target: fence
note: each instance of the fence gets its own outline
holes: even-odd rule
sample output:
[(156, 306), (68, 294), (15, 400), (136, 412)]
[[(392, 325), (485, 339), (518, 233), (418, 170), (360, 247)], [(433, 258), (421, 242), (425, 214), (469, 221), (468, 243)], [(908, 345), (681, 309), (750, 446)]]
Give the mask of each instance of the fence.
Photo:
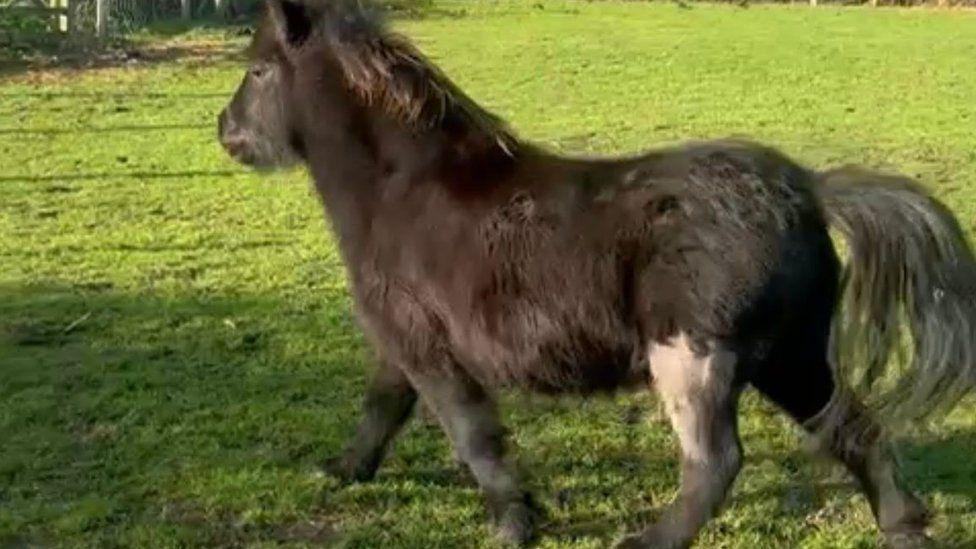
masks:
[[(113, 34), (121, 34), (160, 19), (191, 19), (203, 16), (227, 17), (254, 11), (263, 0), (0, 0), (0, 47), (26, 36), (28, 41), (78, 39), (89, 37), (103, 38)], [(935, 4), (940, 7), (976, 5), (976, 0), (752, 0), (778, 3), (807, 2), (811, 5), (829, 4), (908, 5)], [(407, 5), (421, 8), (430, 2), (426, 0), (379, 0), (380, 4), (396, 6)], [(748, 2), (751, 0), (725, 0), (730, 1)], [(682, 2), (696, 0), (676, 0)]]
[(190, 19), (205, 16), (225, 17), (233, 13), (242, 11), (242, 6), (256, 4), (258, 0), (0, 0), (0, 46), (3, 41), (3, 35), (29, 35), (35, 38), (44, 37), (52, 39), (79, 38), (92, 36), (102, 38), (112, 34), (121, 33), (137, 28), (155, 20), (179, 18)]

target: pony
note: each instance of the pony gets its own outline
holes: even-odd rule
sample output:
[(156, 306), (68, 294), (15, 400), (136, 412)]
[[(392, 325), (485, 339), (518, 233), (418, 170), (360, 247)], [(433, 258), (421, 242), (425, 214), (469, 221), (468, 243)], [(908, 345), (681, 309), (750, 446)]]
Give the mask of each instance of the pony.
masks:
[[(744, 140), (695, 141), (624, 158), (569, 158), (519, 138), (501, 119), (480, 107), (405, 39), (387, 29), (375, 11), (355, 1), (270, 0), (250, 48), (250, 65), (238, 90), (218, 118), (219, 142), (236, 161), (263, 170), (307, 166), (340, 248), (359, 322), (379, 357), (357, 429), (347, 447), (327, 463), (330, 471), (348, 481), (369, 481), (421, 396), (482, 489), (499, 537), (516, 545), (531, 542), (541, 514), (507, 455), (506, 431), (500, 422), (493, 393), (501, 386), (578, 395), (653, 388), (664, 404), (681, 448), (681, 492), (653, 524), (618, 541), (620, 547), (675, 548), (690, 546), (703, 525), (717, 514), (744, 461), (737, 426), (738, 397), (751, 385), (800, 423), (856, 478), (889, 545), (905, 548), (925, 540), (928, 511), (901, 483), (889, 444), (892, 425), (944, 411), (972, 388), (976, 375), (976, 261), (958, 222), (948, 210), (913, 181), (849, 166), (823, 172), (803, 167), (772, 148)], [(830, 229), (846, 238), (849, 258), (842, 263)]]

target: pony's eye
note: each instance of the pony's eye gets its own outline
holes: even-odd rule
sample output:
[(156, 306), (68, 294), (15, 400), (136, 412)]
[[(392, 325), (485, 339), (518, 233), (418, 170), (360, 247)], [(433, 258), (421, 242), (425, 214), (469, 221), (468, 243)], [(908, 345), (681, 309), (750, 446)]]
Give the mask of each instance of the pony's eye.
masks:
[(261, 78), (265, 76), (269, 72), (268, 67), (264, 64), (257, 64), (252, 66), (249, 70), (249, 74), (255, 78)]

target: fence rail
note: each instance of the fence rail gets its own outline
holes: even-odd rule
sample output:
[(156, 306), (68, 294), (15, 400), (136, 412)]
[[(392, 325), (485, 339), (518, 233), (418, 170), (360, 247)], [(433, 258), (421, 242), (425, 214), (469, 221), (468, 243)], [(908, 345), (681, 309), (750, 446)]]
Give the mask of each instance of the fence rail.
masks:
[[(102, 38), (114, 33), (123, 33), (155, 20), (180, 18), (187, 20), (204, 15), (224, 18), (236, 11), (247, 10), (246, 5), (258, 5), (261, 0), (0, 0), (0, 47), (5, 33), (13, 36), (18, 32), (34, 33), (57, 39), (91, 36)], [(976, 0), (858, 0), (864, 4), (874, 7), (882, 5), (936, 5), (941, 8), (952, 6), (976, 6)], [(751, 0), (760, 2), (783, 3), (804, 2), (810, 5), (848, 3), (852, 0)], [(13, 29), (4, 29), (4, 14), (10, 14), (16, 17), (31, 17), (35, 24), (29, 26), (13, 24)], [(377, 0), (383, 5), (415, 5), (421, 9), (431, 0)]]
[[(114, 32), (124, 31), (158, 19), (181, 19), (188, 20), (204, 15), (222, 17), (228, 15), (233, 4), (241, 2), (231, 0), (0, 0), (0, 37), (5, 32), (11, 34), (22, 32), (47, 35), (57, 38), (92, 36), (103, 38)], [(24, 18), (30, 18), (30, 25), (24, 24)]]

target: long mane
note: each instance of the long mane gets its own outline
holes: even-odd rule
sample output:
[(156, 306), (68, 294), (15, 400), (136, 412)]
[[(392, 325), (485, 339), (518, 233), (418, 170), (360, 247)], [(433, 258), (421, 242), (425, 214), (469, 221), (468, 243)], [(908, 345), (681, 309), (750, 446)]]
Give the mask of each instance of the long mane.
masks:
[(500, 147), (507, 154), (513, 154), (519, 141), (503, 120), (481, 107), (461, 90), (403, 36), (390, 31), (376, 10), (367, 8), (360, 1), (340, 1), (330, 3), (324, 35), (344, 74), (347, 84), (367, 106), (383, 109), (389, 116), (418, 131), (442, 128), (458, 131), (481, 138)]

